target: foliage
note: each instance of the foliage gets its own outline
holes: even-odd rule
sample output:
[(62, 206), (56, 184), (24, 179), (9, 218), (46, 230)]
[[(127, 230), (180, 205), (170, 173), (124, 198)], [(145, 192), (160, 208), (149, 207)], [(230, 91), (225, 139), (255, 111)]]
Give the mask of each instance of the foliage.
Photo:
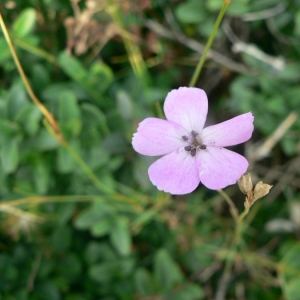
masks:
[[(299, 184), (300, 118), (296, 119), (283, 133), (278, 144), (270, 149), (269, 156), (251, 160), (250, 171), (256, 181), (263, 180), (275, 186), (267, 198), (257, 201), (245, 220), (239, 249), (231, 248), (235, 232), (235, 224), (221, 196), (200, 186), (194, 193), (181, 197), (172, 197), (156, 190), (149, 181), (147, 171), (152, 159), (136, 155), (131, 146), (131, 137), (141, 119), (151, 116), (163, 117), (161, 106), (168, 91), (179, 86), (187, 86), (200, 55), (196, 50), (207, 42), (223, 0), (150, 1), (82, 1), (78, 3), (67, 1), (3, 0), (0, 9), (26, 74), (36, 95), (57, 120), (67, 144), (61, 142), (37, 106), (31, 100), (16, 68), (4, 36), (0, 34), (0, 193), (1, 230), (0, 235), (0, 299), (64, 299), (71, 300), (104, 299), (172, 299), (189, 300), (218, 298), (299, 300), (300, 275), (299, 268)], [(207, 91), (211, 100), (209, 118), (222, 121), (241, 113), (251, 111), (255, 117), (255, 134), (246, 149), (236, 148), (250, 157), (293, 111), (299, 113), (299, 69), (300, 1), (243, 0), (232, 1), (213, 46), (214, 51), (210, 56), (196, 85)], [(236, 185), (225, 190), (242, 212), (244, 200)], [(226, 285), (226, 264), (233, 263)]]

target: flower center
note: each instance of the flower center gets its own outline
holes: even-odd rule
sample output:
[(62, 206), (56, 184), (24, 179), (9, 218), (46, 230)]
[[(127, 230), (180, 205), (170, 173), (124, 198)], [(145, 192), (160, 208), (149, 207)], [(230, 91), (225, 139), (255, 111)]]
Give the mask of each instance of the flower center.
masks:
[(189, 145), (184, 147), (185, 150), (189, 152), (190, 152), (191, 156), (195, 156), (197, 150), (202, 149), (200, 150), (205, 150), (207, 146), (203, 144), (200, 138), (199, 137), (198, 133), (193, 130), (192, 130), (191, 134), (189, 137), (184, 135), (182, 138), (183, 140), (189, 143)]

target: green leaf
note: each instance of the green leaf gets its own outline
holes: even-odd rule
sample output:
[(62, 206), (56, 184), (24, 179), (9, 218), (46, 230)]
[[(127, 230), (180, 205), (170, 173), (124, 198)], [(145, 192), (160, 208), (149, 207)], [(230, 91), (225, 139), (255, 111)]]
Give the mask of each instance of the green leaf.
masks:
[(113, 222), (112, 218), (106, 217), (105, 217), (100, 220), (94, 223), (92, 227), (91, 226), (91, 231), (92, 235), (96, 237), (100, 237), (105, 235), (109, 233), (112, 230)]
[(112, 244), (119, 253), (120, 255), (125, 256), (130, 254), (131, 246), (131, 236), (128, 225), (128, 220), (124, 218), (118, 218), (120, 219), (116, 219), (116, 221), (110, 233), (110, 239)]
[(15, 171), (18, 165), (19, 161), (19, 151), (18, 147), (21, 140), (21, 136), (17, 136), (6, 140), (3, 144), (1, 148), (1, 160), (3, 169), (6, 174), (9, 174)]
[(30, 33), (34, 30), (36, 24), (37, 16), (36, 11), (32, 8), (28, 8), (22, 11), (22, 12), (15, 21), (12, 27), (13, 30), (15, 34), (21, 37), (24, 37)]
[(295, 35), (299, 37), (300, 35), (300, 11), (298, 11), (297, 13), (296, 11), (295, 18), (295, 26), (294, 31)]
[[(60, 147), (58, 150), (57, 163), (57, 168), (60, 173), (70, 173), (74, 171), (77, 166), (77, 164), (75, 160), (68, 150), (64, 147)], [(80, 155), (80, 147), (79, 142), (81, 142), (77, 139), (73, 139), (68, 141), (73, 150)]]
[(296, 279), (293, 279), (283, 283), (284, 287), (284, 291), (285, 297), (286, 300), (299, 300), (300, 290), (300, 279), (298, 278), (294, 278)]
[(41, 112), (36, 105), (32, 104), (30, 104), (19, 114), (18, 119), (18, 120), (23, 126), (25, 131), (31, 136), (32, 136), (36, 135), (39, 129), (41, 124), (40, 122), (43, 116)]
[(89, 87), (90, 89), (94, 89), (98, 90), (99, 93), (102, 93), (109, 87), (113, 80), (113, 73), (109, 67), (103, 63), (98, 61), (97, 61), (92, 64), (92, 65), (89, 70), (86, 82), (85, 83), (86, 87)]
[(282, 245), (280, 251), (284, 254), (283, 258), (281, 262), (282, 267), (281, 271), (283, 280), (282, 285), (286, 300), (298, 300), (300, 291), (300, 278), (295, 275), (299, 272), (300, 267), (300, 263), (299, 259), (300, 255), (300, 243), (294, 244), (288, 241)]
[(118, 267), (117, 262), (104, 262), (104, 263), (93, 265), (89, 270), (89, 276), (94, 280), (98, 282), (107, 284), (108, 282), (112, 281), (118, 271)]
[(59, 56), (58, 60), (59, 64), (65, 73), (71, 78), (80, 83), (82, 81), (86, 79), (87, 75), (87, 71), (81, 62), (76, 58), (70, 55), (65, 52), (62, 52)]
[(50, 281), (44, 281), (40, 283), (39, 283), (35, 289), (34, 290), (34, 295), (38, 297), (35, 299), (52, 300), (61, 300), (60, 294), (58, 289), (55, 284)]
[(50, 175), (49, 166), (46, 160), (41, 157), (39, 157), (36, 161), (33, 167), (33, 177), (36, 189), (38, 194), (42, 194), (42, 195), (47, 193), (50, 181)]
[(171, 293), (171, 299), (174, 300), (199, 300), (204, 298), (204, 294), (203, 289), (199, 286), (195, 284), (191, 283), (187, 284), (183, 284), (183, 287), (179, 290), (176, 289), (176, 291)]
[(5, 63), (11, 56), (10, 50), (7, 44), (7, 43), (4, 38), (0, 38), (0, 64)]
[(102, 219), (107, 217), (113, 215), (115, 211), (112, 207), (102, 202), (94, 202), (92, 206), (82, 212), (81, 213), (77, 218), (75, 222), (75, 227), (79, 229), (91, 229), (97, 222), (102, 220)]
[(0, 142), (1, 144), (5, 142), (7, 138), (11, 138), (10, 137), (15, 135), (20, 132), (20, 128), (18, 124), (14, 122), (8, 121), (10, 120), (0, 119)]
[(99, 261), (102, 257), (102, 251), (101, 253), (102, 247), (101, 243), (97, 242), (90, 242), (87, 247), (85, 253), (85, 260), (86, 260), (88, 264), (94, 264)]
[(71, 91), (63, 91), (60, 95), (58, 100), (59, 104), (59, 120), (62, 127), (66, 133), (72, 136), (76, 136), (80, 133), (82, 125), (81, 118), (81, 112), (75, 96), (73, 92)]
[(151, 278), (151, 274), (145, 269), (139, 268), (141, 269), (137, 269), (134, 275), (134, 278), (135, 288), (139, 296), (144, 297), (142, 296), (147, 296), (154, 295), (156, 291), (155, 290), (153, 279)]
[(52, 236), (52, 244), (55, 249), (59, 252), (63, 252), (67, 250), (67, 248), (69, 248), (71, 244), (71, 228), (65, 225), (64, 226), (56, 227), (54, 232)]
[(62, 147), (61, 146), (58, 150), (57, 163), (57, 168), (59, 172), (64, 174), (72, 172), (76, 166), (76, 164), (73, 158), (70, 154), (66, 148)]
[(133, 101), (127, 92), (123, 90), (119, 90), (117, 93), (117, 108), (118, 106), (119, 113), (125, 121), (129, 121), (133, 119), (134, 117), (134, 106)]
[(171, 290), (175, 285), (182, 282), (183, 278), (182, 274), (178, 265), (174, 262), (172, 258), (169, 254), (166, 249), (161, 249), (156, 252), (154, 259), (154, 275), (157, 283), (160, 287), (162, 291), (167, 292)]
[(22, 86), (21, 82), (17, 82), (17, 83), (13, 85), (10, 91), (7, 103), (6, 112), (7, 110), (7, 117), (12, 120), (17, 120), (19, 117), (21, 115), (26, 111), (31, 104), (28, 98), (25, 90), (23, 84)]
[(207, 13), (205, 7), (205, 5), (203, 1), (195, 0), (191, 0), (180, 4), (177, 6), (175, 11), (176, 15), (179, 20), (180, 21), (184, 23), (199, 23), (206, 19)]
[(107, 284), (108, 282), (112, 281), (116, 278), (125, 278), (129, 276), (133, 269), (134, 265), (134, 260), (129, 258), (126, 259), (110, 261), (105, 261), (105, 262), (93, 265), (89, 270), (89, 276), (93, 279), (98, 282)]
[(59, 147), (60, 145), (58, 141), (45, 129), (41, 129), (38, 134), (35, 138), (33, 142), (33, 146), (37, 148), (38, 150), (45, 151), (53, 150)]

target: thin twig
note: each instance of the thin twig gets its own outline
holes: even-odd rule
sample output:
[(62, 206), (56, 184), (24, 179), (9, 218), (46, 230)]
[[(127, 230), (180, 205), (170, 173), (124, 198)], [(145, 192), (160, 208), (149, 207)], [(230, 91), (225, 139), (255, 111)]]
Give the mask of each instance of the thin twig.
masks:
[[(193, 39), (189, 38), (184, 35), (180, 33), (174, 33), (169, 29), (155, 21), (148, 19), (144, 21), (145, 26), (157, 34), (163, 37), (173, 40), (177, 41), (189, 48), (199, 53), (203, 53), (206, 46)], [(217, 63), (229, 69), (238, 73), (248, 73), (252, 72), (244, 65), (236, 62), (214, 50), (210, 49), (208, 53), (207, 57), (211, 59)]]
[(278, 70), (280, 70), (284, 69), (285, 65), (285, 60), (281, 57), (274, 57), (270, 55), (267, 54), (258, 48), (256, 45), (250, 44), (245, 43), (238, 38), (234, 33), (231, 28), (229, 24), (229, 22), (225, 21), (223, 23), (222, 29), (223, 27), (224, 32), (232, 43), (233, 45), (232, 49), (236, 53), (242, 52), (247, 54), (269, 65)]
[(247, 156), (251, 162), (257, 161), (267, 157), (275, 145), (280, 141), (287, 131), (294, 123), (297, 120), (298, 116), (296, 112), (291, 112), (286, 118), (269, 137), (259, 146), (256, 144), (250, 147), (247, 151)]
[(241, 16), (241, 19), (246, 22), (254, 21), (259, 20), (271, 18), (283, 12), (287, 7), (284, 3), (281, 3), (276, 6), (268, 9), (257, 12), (255, 12), (247, 13)]

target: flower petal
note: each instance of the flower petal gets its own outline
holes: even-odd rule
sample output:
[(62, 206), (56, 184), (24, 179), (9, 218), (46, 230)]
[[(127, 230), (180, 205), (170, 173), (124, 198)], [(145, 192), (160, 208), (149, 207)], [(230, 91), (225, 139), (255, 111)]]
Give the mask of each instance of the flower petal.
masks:
[(205, 145), (220, 147), (223, 147), (235, 145), (242, 143), (250, 139), (254, 128), (253, 123), (254, 118), (251, 112), (249, 112), (236, 117), (221, 123), (211, 126), (204, 128), (201, 135), (202, 141)]
[(232, 151), (223, 148), (211, 147), (207, 147), (207, 149), (200, 152), (196, 156), (200, 179), (205, 186), (210, 189), (216, 190), (221, 189), (229, 185), (235, 184), (240, 177), (245, 173), (248, 167), (248, 162), (246, 158)]
[(172, 121), (179, 124), (183, 127), (190, 132), (193, 130), (199, 133), (203, 130), (204, 124), (206, 120), (208, 108), (208, 102), (206, 94), (203, 89), (182, 87), (177, 90), (173, 90), (169, 92), (166, 98), (164, 105), (164, 110), (167, 120)]
[(181, 126), (175, 123), (169, 121), (163, 120), (156, 118), (147, 118), (140, 123), (136, 133), (133, 135), (132, 144), (134, 149), (139, 153), (144, 155), (155, 156), (167, 154), (177, 149), (186, 145), (182, 137), (184, 135), (188, 134)]
[(197, 168), (195, 157), (192, 157), (188, 152), (183, 149), (179, 149), (159, 159), (150, 166), (148, 172), (151, 182), (160, 190), (174, 194), (180, 195), (189, 193), (196, 189), (200, 181)]

